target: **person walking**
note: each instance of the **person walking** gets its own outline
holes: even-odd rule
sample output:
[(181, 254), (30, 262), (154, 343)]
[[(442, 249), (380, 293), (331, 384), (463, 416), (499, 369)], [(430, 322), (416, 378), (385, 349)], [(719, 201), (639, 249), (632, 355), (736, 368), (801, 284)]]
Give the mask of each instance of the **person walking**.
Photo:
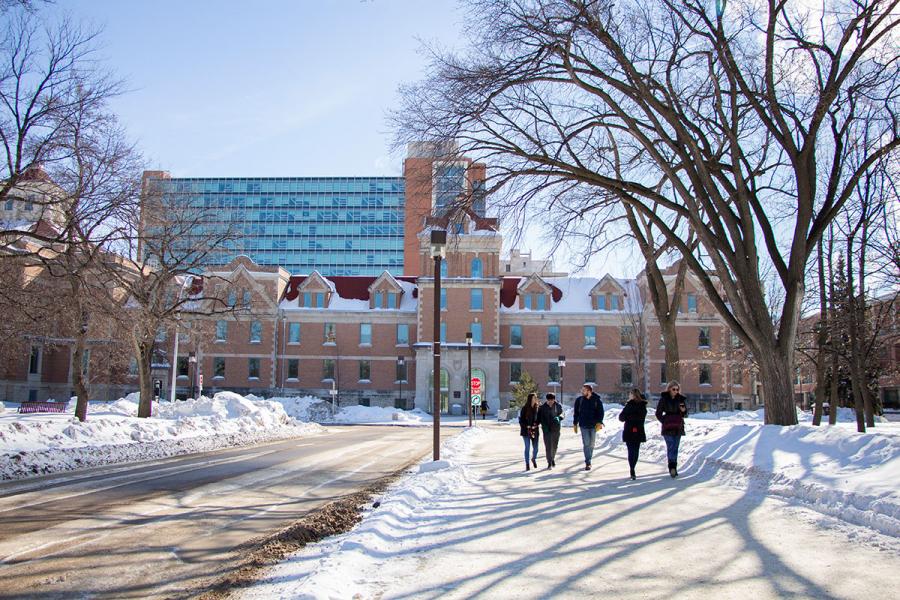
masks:
[(647, 400), (643, 393), (634, 387), (630, 392), (629, 399), (618, 416), (619, 420), (624, 423), (622, 438), (627, 447), (631, 480), (637, 479), (635, 471), (640, 449), (640, 444), (646, 441), (644, 425), (647, 414)]
[[(537, 468), (537, 458), (540, 433), (538, 418), (539, 404), (538, 398), (536, 393), (529, 393), (527, 400), (521, 411), (519, 416), (520, 434), (524, 441), (524, 454), (526, 471), (530, 471), (531, 467)], [(529, 463), (529, 454), (531, 455)]]
[(604, 409), (600, 396), (593, 392), (592, 385), (585, 383), (582, 388), (582, 395), (576, 399), (574, 407), (574, 424), (573, 429), (576, 434), (581, 430), (585, 463), (585, 470), (590, 470), (592, 465), (592, 459), (596, 438), (596, 432), (603, 428)]
[(480, 411), (482, 419), (484, 421), (488, 411), (488, 403), (485, 397), (481, 402), (480, 407)]
[(541, 405), (538, 411), (538, 422), (540, 423), (544, 436), (545, 451), (548, 464), (547, 469), (552, 469), (555, 465), (555, 458), (561, 431), (562, 409), (561, 405), (556, 402), (554, 393), (546, 393), (546, 403)]
[(681, 437), (685, 434), (684, 419), (687, 414), (686, 397), (680, 394), (680, 384), (676, 381), (672, 381), (667, 384), (666, 391), (662, 392), (655, 412), (656, 417), (661, 423), (661, 432), (666, 444), (669, 474), (673, 478), (677, 477), (677, 465), (678, 453)]

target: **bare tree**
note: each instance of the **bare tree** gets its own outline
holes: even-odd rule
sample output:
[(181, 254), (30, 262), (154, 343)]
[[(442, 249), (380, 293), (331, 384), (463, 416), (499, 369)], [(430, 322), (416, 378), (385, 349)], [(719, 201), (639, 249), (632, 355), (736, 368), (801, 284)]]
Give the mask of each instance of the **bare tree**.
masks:
[[(679, 251), (726, 323), (746, 344), (759, 367), (767, 423), (796, 424), (792, 384), (794, 343), (804, 291), (807, 262), (821, 235), (841, 209), (858, 181), (874, 164), (900, 147), (898, 116), (898, 58), (895, 45), (899, 0), (834, 1), (815, 8), (771, 0), (763, 4), (733, 0), (723, 15), (704, 0), (474, 0), (465, 14), (480, 15), (470, 29), (473, 41), (468, 57), (435, 51), (431, 75), (421, 83), (404, 89), (405, 102), (393, 116), (401, 142), (413, 139), (460, 140), (460, 150), (490, 163), (495, 173), (488, 187), (494, 191), (509, 183), (543, 193), (516, 194), (519, 207), (528, 200), (555, 202), (559, 189), (576, 183), (605, 190), (656, 226)], [(777, 274), (781, 311), (772, 323), (761, 273), (769, 266)], [(681, 217), (699, 239), (704, 254), (696, 255), (673, 225)], [(869, 150), (863, 159), (849, 151), (859, 146)], [(616, 138), (615, 153), (608, 142), (610, 133)]]
[[(95, 114), (103, 110), (107, 100), (121, 91), (122, 85), (105, 70), (95, 57), (98, 31), (86, 28), (65, 18), (53, 23), (40, 19), (30, 2), (12, 2), (0, 7), (0, 20), (5, 26), (0, 38), (0, 141), (3, 153), (0, 168), (0, 201), (8, 198), (28, 171), (40, 167), (52, 172), (57, 164), (78, 160), (72, 153), (71, 125), (84, 119), (84, 113)], [(4, 222), (0, 227), (0, 235), (5, 241), (26, 240), (47, 244), (61, 241), (58, 230), (34, 228), (22, 223)], [(39, 211), (49, 212), (58, 209), (59, 198), (40, 196), (33, 200)]]
[(231, 222), (219, 219), (213, 210), (191, 200), (167, 194), (166, 190), (148, 180), (141, 193), (141, 210), (134, 213), (129, 224), (131, 235), (123, 239), (125, 246), (120, 248), (119, 259), (107, 262), (105, 267), (127, 296), (124, 325), (137, 362), (140, 387), (139, 417), (150, 417), (152, 408), (151, 366), (157, 335), (183, 318), (204, 317), (232, 312), (237, 309), (222, 296), (219, 283), (201, 275), (205, 266), (215, 262), (237, 237)]

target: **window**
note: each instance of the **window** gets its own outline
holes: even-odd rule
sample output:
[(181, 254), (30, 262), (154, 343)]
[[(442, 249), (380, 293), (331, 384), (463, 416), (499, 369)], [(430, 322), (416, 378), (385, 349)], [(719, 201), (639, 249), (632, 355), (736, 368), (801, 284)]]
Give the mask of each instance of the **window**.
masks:
[(251, 292), (248, 290), (243, 290), (242, 299), (242, 306), (249, 309), (251, 305)]
[(188, 377), (189, 373), (189, 362), (188, 357), (184, 356), (180, 356), (177, 358), (176, 369), (176, 373), (178, 377)]
[(517, 383), (521, 380), (522, 366), (521, 362), (511, 362), (510, 365), (510, 383)]
[(707, 325), (699, 328), (698, 343), (698, 347), (703, 348), (710, 348), (710, 329)]
[(262, 325), (261, 321), (251, 321), (250, 326), (250, 336), (249, 341), (252, 343), (260, 343), (262, 336)]
[(388, 292), (386, 296), (387, 300), (386, 308), (399, 308), (399, 304), (398, 299), (399, 298), (398, 293)]
[(739, 386), (743, 386), (743, 370), (739, 367), (732, 367), (732, 385)]
[(470, 289), (470, 310), (477, 310), (479, 311), (483, 309), (483, 290), (479, 288), (477, 289)]
[(409, 344), (409, 328), (408, 324), (398, 324), (396, 331), (396, 345), (404, 345), (404, 346)]
[(248, 358), (248, 379), (259, 379), (260, 367), (260, 358)]
[(482, 344), (482, 323), (471, 323), (470, 330), (472, 334), (472, 340), (473, 344)]
[(370, 323), (360, 323), (359, 340), (359, 345), (371, 345), (372, 341), (372, 327)]
[(699, 364), (699, 385), (711, 385), (711, 368), (710, 364)]
[(12, 199), (8, 199), (5, 206), (7, 208), (5, 209), (9, 211), (13, 210), (13, 201)]
[(607, 307), (606, 298), (604, 295), (600, 295), (596, 297), (597, 309), (600, 310), (607, 310)]
[(442, 343), (446, 343), (447, 339), (447, 323), (445, 322), (441, 322), (440, 327), (440, 342)]
[(585, 363), (584, 368), (584, 382), (592, 383), (596, 383), (596, 363)]
[(620, 368), (620, 381), (622, 385), (632, 385), (632, 364), (622, 364)]
[(560, 368), (557, 362), (555, 361), (548, 364), (548, 382), (560, 382)]
[(288, 342), (291, 344), (299, 344), (301, 341), (301, 323), (289, 323), (289, 331)]
[(667, 366), (665, 362), (660, 365), (660, 384), (665, 386), (668, 382), (667, 373)]
[(129, 376), (138, 376), (138, 363), (136, 359), (132, 357), (129, 362), (129, 366), (128, 371)]
[(309, 308), (313, 307), (312, 306), (312, 294), (309, 292), (304, 292), (303, 295), (303, 303), (304, 307)]
[(619, 310), (620, 303), (618, 295), (612, 295), (608, 298), (610, 299), (609, 305), (611, 310), (615, 311)]
[(620, 331), (620, 346), (624, 348), (631, 347), (633, 343), (634, 331), (633, 326), (627, 325), (625, 326), (621, 326)]
[(324, 308), (325, 304), (325, 292), (317, 292), (315, 295), (315, 308)]
[(29, 362), (29, 374), (38, 374), (40, 367), (40, 346), (33, 346), (31, 350)]
[(287, 376), (288, 380), (295, 380), (295, 381), (299, 379), (299, 359), (288, 359), (287, 364)]
[(229, 307), (235, 307), (237, 302), (237, 294), (235, 290), (229, 290), (227, 298), (227, 303)]
[(407, 365), (405, 359), (402, 364), (400, 363), (395, 363), (396, 368), (395, 375), (396, 375), (395, 380), (397, 382), (407, 382)]
[(697, 313), (697, 298), (696, 294), (687, 294), (687, 305), (689, 313)]
[(474, 258), (471, 262), (471, 278), (483, 278), (483, 272), (482, 261), (478, 258)]
[(529, 294), (524, 296), (524, 308), (530, 310), (532, 309), (532, 296), (533, 295)]
[(370, 365), (370, 361), (366, 360), (360, 360), (359, 363), (359, 381), (369, 381), (371, 376)]
[(323, 380), (334, 380), (335, 376), (335, 363), (334, 359), (323, 359)]
[(160, 327), (157, 332), (155, 339), (155, 341), (160, 342), (165, 342), (166, 338), (166, 332), (164, 328)]
[(560, 329), (558, 325), (554, 325), (552, 326), (548, 326), (548, 346), (559, 346)]
[(521, 325), (511, 325), (510, 328), (510, 342), (509, 342), (511, 346), (522, 346), (522, 329)]
[(336, 344), (336, 328), (334, 323), (324, 323), (324, 335), (323, 342), (327, 344)]
[(380, 309), (384, 307), (384, 293), (380, 291), (376, 291), (374, 295), (374, 308)]
[[(596, 326), (584, 326), (584, 347), (596, 347)], [(593, 381), (592, 379), (587, 381)]]
[(440, 306), (441, 310), (447, 310), (447, 289), (443, 287), (440, 291)]
[(505, 267), (505, 272), (510, 273), (511, 271), (511, 266), (510, 264), (506, 264)]
[(735, 349), (743, 347), (743, 343), (739, 336), (732, 331), (731, 336), (731, 347)]
[(217, 320), (216, 325), (216, 336), (215, 340), (221, 342), (227, 340), (228, 322), (224, 320)]
[(448, 277), (448, 261), (446, 260), (442, 260), (441, 262), (440, 271), (440, 275), (442, 279)]
[(213, 362), (213, 366), (214, 378), (225, 378), (225, 357), (214, 357)]

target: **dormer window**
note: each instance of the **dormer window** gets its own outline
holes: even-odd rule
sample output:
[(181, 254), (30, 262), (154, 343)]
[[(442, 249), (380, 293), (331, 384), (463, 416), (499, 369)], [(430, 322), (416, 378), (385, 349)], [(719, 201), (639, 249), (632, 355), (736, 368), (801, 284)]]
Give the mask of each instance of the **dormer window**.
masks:
[(524, 297), (524, 308), (531, 310), (546, 310), (546, 294), (526, 294)]
[(380, 291), (376, 291), (374, 295), (374, 308), (379, 309), (384, 308), (384, 292)]

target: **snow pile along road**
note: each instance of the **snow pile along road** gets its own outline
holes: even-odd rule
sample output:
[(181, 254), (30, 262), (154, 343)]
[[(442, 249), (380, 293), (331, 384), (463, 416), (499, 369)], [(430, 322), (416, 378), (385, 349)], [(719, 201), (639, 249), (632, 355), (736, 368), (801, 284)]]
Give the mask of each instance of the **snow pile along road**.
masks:
[(261, 580), (240, 595), (245, 599), (296, 598), (310, 599), (353, 598), (379, 598), (379, 582), (396, 580), (415, 571), (416, 555), (404, 552), (404, 545), (410, 531), (429, 527), (436, 502), (452, 496), (467, 483), (477, 478), (467, 465), (474, 445), (491, 433), (486, 429), (476, 427), (463, 432), (442, 445), (442, 460), (435, 463), (428, 459), (419, 464), (413, 473), (397, 482), (380, 501), (377, 508), (370, 509), (358, 526), (350, 532), (310, 546), (267, 571)]
[[(848, 409), (840, 412), (838, 425), (813, 427), (809, 413), (801, 413), (798, 426), (786, 427), (763, 424), (763, 412), (705, 413), (690, 416), (686, 421), (686, 436), (682, 438), (679, 455), (679, 472), (684, 476), (711, 470), (715, 477), (734, 485), (752, 488), (760, 493), (799, 500), (814, 509), (854, 524), (867, 526), (891, 536), (900, 536), (900, 423), (879, 422), (876, 428), (865, 434), (856, 433), (854, 412)], [(617, 419), (621, 405), (607, 407), (606, 428), (598, 438), (598, 450), (627, 454), (621, 438), (621, 425)], [(664, 464), (666, 459), (665, 445), (651, 407), (646, 425), (648, 440), (642, 447), (641, 459)]]
[(137, 394), (108, 404), (90, 404), (87, 422), (82, 423), (74, 418), (74, 401), (70, 403), (66, 414), (18, 414), (9, 410), (0, 415), (0, 479), (12, 479), (91, 466), (146, 460), (285, 438), (322, 431), (319, 425), (300, 422), (289, 416), (280, 402), (252, 400), (234, 393), (222, 392), (212, 398), (204, 397), (194, 400), (154, 404), (152, 418), (137, 419)]

